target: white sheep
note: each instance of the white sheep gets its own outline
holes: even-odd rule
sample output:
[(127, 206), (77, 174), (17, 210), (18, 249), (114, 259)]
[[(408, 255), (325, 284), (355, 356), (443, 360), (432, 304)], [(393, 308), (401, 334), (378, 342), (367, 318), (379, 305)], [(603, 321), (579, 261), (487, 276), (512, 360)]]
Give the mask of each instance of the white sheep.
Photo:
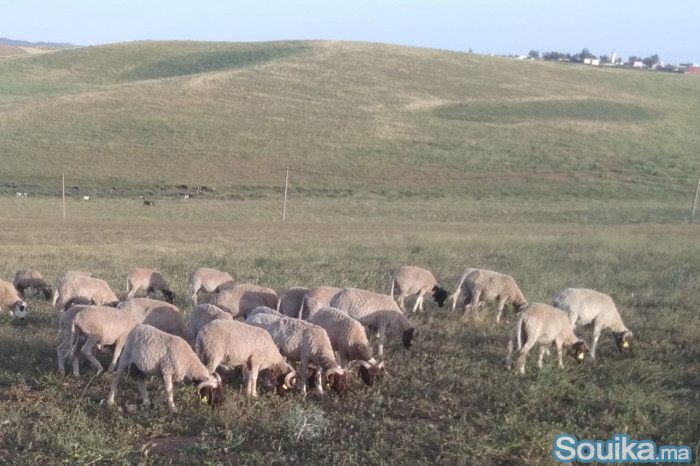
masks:
[(473, 271), (478, 270), (475, 268), (466, 268), (463, 273), (459, 280), (456, 288), (453, 294), (448, 299), (452, 299), (452, 311), (456, 310), (456, 305), (459, 299), (461, 294), (465, 294), (464, 299), (464, 307), (471, 300), (471, 296), (468, 295), (468, 288), (467, 290), (464, 284), (466, 279)]
[(284, 315), (291, 317), (301, 318), (301, 312), (304, 297), (309, 290), (309, 288), (303, 287), (291, 287), (282, 294), (278, 302), (277, 310)]
[(191, 273), (189, 277), (189, 288), (193, 305), (197, 306), (197, 295), (200, 290), (210, 293), (216, 292), (223, 284), (235, 282), (234, 281), (233, 277), (228, 273), (209, 268), (199, 268)]
[(73, 276), (63, 282), (57, 290), (58, 294), (55, 304), (55, 312), (60, 313), (71, 299), (78, 297), (88, 299), (98, 305), (105, 305), (116, 306), (119, 302), (117, 297), (106, 282), (97, 278), (82, 276)]
[(330, 306), (330, 301), (341, 289), (341, 288), (329, 286), (319, 286), (310, 289), (304, 296), (299, 313), (301, 319), (305, 320), (316, 311), (321, 308)]
[(4, 307), (8, 308), (11, 315), (17, 316), (20, 320), (24, 320), (27, 314), (27, 304), (20, 298), (14, 285), (6, 281), (0, 280), (0, 310)]
[[(500, 322), (501, 317), (503, 310), (506, 305), (511, 304), (517, 312), (527, 305), (527, 302), (518, 286), (512, 276), (489, 270), (476, 269), (465, 278), (464, 284), (469, 292), (464, 295), (469, 295), (470, 299), (469, 307), (474, 313), (480, 301), (498, 301), (496, 322)], [(467, 309), (466, 300), (465, 301), (465, 317)]]
[(349, 369), (359, 366), (359, 374), (366, 386), (372, 386), (376, 379), (384, 372), (384, 362), (378, 362), (373, 358), (371, 348), (364, 327), (361, 323), (344, 312), (331, 307), (325, 307), (318, 310), (309, 317), (308, 321), (323, 328), (327, 332), (333, 349), (338, 352), (341, 367)]
[(165, 390), (165, 398), (170, 409), (175, 412), (176, 408), (173, 399), (173, 384), (188, 380), (198, 381), (197, 391), (201, 396), (203, 390), (210, 389), (206, 400), (214, 405), (223, 401), (223, 386), (218, 375), (207, 370), (187, 342), (181, 338), (161, 331), (149, 325), (142, 324), (137, 326), (128, 334), (118, 368), (112, 382), (107, 401), (108, 405), (114, 405), (117, 388), (124, 371), (132, 365), (137, 369), (137, 384), (142, 400), (142, 406), (148, 406), (150, 402), (146, 387), (146, 375), (160, 375), (163, 379)]
[(199, 304), (192, 309), (189, 314), (187, 324), (189, 335), (189, 340), (192, 346), (194, 346), (196, 339), (196, 337), (200, 330), (211, 321), (221, 319), (230, 321), (234, 319), (231, 314), (211, 304)]
[(268, 332), (263, 329), (232, 320), (217, 319), (204, 326), (197, 335), (195, 346), (196, 353), (203, 362), (209, 372), (214, 372), (217, 367), (221, 366), (230, 370), (237, 367), (243, 368), (246, 380), (246, 392), (248, 396), (257, 397), (257, 381), (260, 370), (269, 369), (278, 392), (282, 392), (293, 385), (296, 373), (283, 357)]
[(511, 339), (508, 344), (506, 362), (508, 369), (512, 367), (512, 359), (514, 347), (517, 352), (517, 368), (521, 374), (525, 372), (525, 363), (527, 355), (536, 343), (540, 345), (540, 351), (538, 361), (538, 367), (542, 368), (542, 361), (544, 354), (549, 352), (549, 346), (555, 346), (557, 350), (559, 367), (563, 367), (562, 356), (562, 351), (565, 346), (578, 362), (583, 362), (588, 351), (586, 343), (575, 335), (569, 322), (567, 315), (561, 310), (543, 303), (530, 303), (518, 315)]
[(377, 332), (378, 342), (377, 357), (383, 356), (383, 347), (388, 334), (400, 334), (405, 348), (409, 348), (414, 338), (417, 334), (415, 327), (401, 311), (395, 301), (390, 296), (353, 288), (345, 288), (337, 293), (332, 299), (330, 305), (347, 313), (351, 317), (359, 321), (373, 332)]
[(21, 269), (16, 272), (13, 280), (13, 284), (21, 297), (24, 298), (24, 294), (27, 289), (31, 289), (35, 295), (41, 292), (46, 300), (51, 299), (52, 293), (52, 288), (44, 279), (40, 272), (34, 269)]
[(394, 297), (394, 293), (395, 287), (399, 294), (398, 299), (398, 303), (401, 309), (405, 311), (404, 301), (406, 296), (418, 294), (412, 312), (416, 312), (417, 308), (423, 311), (423, 301), (425, 293), (430, 293), (440, 308), (448, 298), (448, 292), (439, 286), (433, 274), (428, 270), (419, 267), (411, 266), (403, 266), (396, 270), (392, 277), (390, 289), (390, 296)]
[[(341, 368), (336, 362), (328, 335), (324, 329), (308, 322), (293, 318), (275, 316), (269, 313), (264, 324), (256, 320), (263, 317), (264, 313), (259, 313), (246, 321), (247, 324), (258, 326), (266, 330), (271, 336), (281, 354), (291, 361), (299, 362), (297, 373), (302, 375), (308, 374), (310, 365), (314, 365), (317, 369), (315, 375), (315, 385), (318, 393), (323, 394), (322, 377), (327, 380), (328, 388), (334, 390), (341, 396), (347, 391), (347, 371)], [(306, 383), (301, 383), (302, 394), (306, 395)]]
[(565, 288), (553, 298), (552, 305), (566, 312), (573, 329), (579, 326), (593, 325), (593, 337), (590, 349), (591, 358), (595, 358), (597, 343), (602, 331), (608, 329), (612, 332), (619, 351), (631, 351), (634, 339), (633, 334), (624, 324), (612, 299), (609, 295), (591, 289)]
[(276, 309), (277, 305), (277, 295), (273, 289), (251, 284), (235, 284), (231, 288), (218, 292), (211, 303), (228, 312), (234, 317), (241, 317), (245, 318), (251, 310), (258, 306), (264, 306)]
[(127, 276), (127, 298), (133, 298), (138, 291), (145, 290), (147, 294), (154, 294), (160, 291), (168, 303), (173, 303), (174, 298), (174, 294), (161, 273), (155, 270), (143, 268), (136, 268)]
[(75, 369), (78, 363), (77, 346), (83, 335), (86, 339), (81, 351), (100, 374), (104, 369), (100, 362), (96, 359), (93, 353), (94, 349), (100, 349), (105, 346), (114, 345), (113, 358), (107, 370), (113, 370), (125, 344), (127, 336), (132, 329), (141, 322), (141, 317), (127, 310), (114, 308), (107, 306), (91, 306), (78, 312), (71, 323), (71, 354), (74, 370), (73, 375), (79, 376)]
[(93, 275), (89, 272), (79, 271), (67, 271), (57, 279), (56, 286), (54, 290), (52, 302), (52, 306), (55, 306), (58, 298), (58, 291), (61, 286), (68, 280), (76, 276), (83, 276), (90, 277)]
[(151, 325), (160, 330), (170, 334), (178, 336), (189, 341), (189, 331), (180, 311), (177, 307), (172, 304), (149, 298), (131, 298), (119, 303), (117, 308), (126, 310), (137, 316), (143, 324)]

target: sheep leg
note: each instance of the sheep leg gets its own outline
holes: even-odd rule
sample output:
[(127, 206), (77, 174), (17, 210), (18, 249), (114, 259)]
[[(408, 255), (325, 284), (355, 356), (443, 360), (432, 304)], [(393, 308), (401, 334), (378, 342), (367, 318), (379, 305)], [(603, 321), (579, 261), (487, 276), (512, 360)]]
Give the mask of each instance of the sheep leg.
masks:
[(403, 311), (406, 311), (405, 306), (405, 295), (403, 291), (401, 290), (399, 290), (398, 304)]
[(412, 312), (415, 313), (417, 309), (423, 311), (423, 292), (419, 293), (413, 308)]
[(527, 341), (517, 353), (516, 366), (522, 375), (525, 373), (525, 364), (527, 356), (529, 352), (533, 347), (536, 342), (536, 338), (532, 338)]
[[(81, 351), (97, 370), (97, 373), (101, 373), (104, 369), (100, 362), (96, 358), (93, 353), (94, 347), (97, 345), (98, 341), (97, 337), (93, 336), (89, 336), (87, 340), (82, 347)], [(74, 365), (76, 361), (74, 358)]]
[(510, 370), (512, 367), (512, 358), (514, 346), (514, 344), (512, 338), (509, 342), (507, 347), (506, 364), (507, 369)]
[(563, 364), (562, 357), (563, 353), (562, 349), (563, 345), (562, 342), (560, 342), (556, 341), (555, 344), (557, 349), (558, 359), (558, 366), (563, 369)]
[(481, 291), (477, 289), (471, 294), (471, 298), (468, 304), (467, 304), (465, 295), (465, 308), (464, 317), (468, 316), (467, 315), (467, 310), (470, 309), (473, 315), (477, 310), (480, 297)]
[(591, 346), (590, 351), (590, 357), (595, 360), (595, 353), (598, 341), (601, 335), (602, 329), (597, 323), (594, 326), (593, 337)]
[(506, 299), (504, 298), (500, 298), (498, 302), (498, 309), (497, 307), (498, 312), (496, 318), (496, 322), (499, 323), (503, 312), (503, 310), (506, 304)]
[(258, 396), (257, 391), (257, 380), (259, 372), (260, 366), (257, 365), (252, 367), (249, 376), (248, 374), (247, 393), (249, 396), (256, 397)]
[(386, 337), (386, 333), (387, 325), (386, 323), (382, 323), (379, 327), (378, 332), (379, 335), (378, 340), (378, 353), (377, 351), (378, 357), (384, 356), (383, 355), (383, 348)]
[[(165, 394), (167, 401), (168, 406), (170, 410), (174, 412), (177, 410), (174, 403), (173, 398), (173, 389), (172, 376), (168, 374), (163, 374), (163, 379), (165, 387)], [(145, 386), (145, 378), (144, 380), (144, 388)]]
[(149, 406), (151, 403), (148, 395), (147, 388), (147, 382), (146, 377), (139, 377), (137, 380), (137, 388), (139, 393), (142, 400), (142, 406), (145, 407)]
[(544, 355), (548, 353), (548, 350), (546, 346), (542, 345), (541, 344), (539, 348), (538, 367), (541, 369), (543, 365), (543, 359)]
[(111, 388), (107, 400), (107, 405), (115, 405), (115, 396), (117, 389), (119, 383), (122, 376), (123, 371), (128, 367), (120, 365), (113, 379), (111, 384)]
[(456, 305), (458, 301), (460, 294), (461, 294), (459, 289), (458, 291), (454, 292), (456, 293), (452, 296), (453, 301), (452, 304), (452, 311), (455, 311), (456, 309)]
[(58, 369), (61, 374), (64, 374), (65, 370), (64, 362), (65, 360), (65, 351), (66, 353), (65, 344), (65, 340), (61, 341), (57, 347), (57, 353)]
[(113, 357), (108, 368), (109, 371), (113, 371), (116, 366), (117, 362), (122, 351), (125, 343), (125, 340), (119, 340), (115, 343), (114, 354), (113, 352)]
[[(299, 363), (298, 376), (298, 383), (301, 384), (301, 391), (304, 397), (306, 396), (307, 390), (308, 366), (308, 361), (303, 360)], [(321, 372), (320, 365), (316, 371), (317, 374)]]

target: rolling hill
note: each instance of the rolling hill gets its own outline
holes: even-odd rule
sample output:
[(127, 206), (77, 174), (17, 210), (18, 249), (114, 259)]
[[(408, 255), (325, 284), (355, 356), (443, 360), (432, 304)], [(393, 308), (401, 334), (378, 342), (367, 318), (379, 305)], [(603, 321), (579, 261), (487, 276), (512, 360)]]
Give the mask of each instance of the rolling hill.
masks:
[(98, 188), (120, 186), (122, 193), (142, 186), (211, 185), (220, 190), (278, 191), (288, 167), (293, 189), (310, 194), (359, 193), (517, 198), (686, 198), (700, 170), (700, 113), (693, 98), (700, 90), (700, 80), (690, 76), (620, 70), (369, 43), (292, 41), (264, 43), (161, 42), (147, 41), (72, 49), (0, 61), (0, 164), (0, 189), (9, 193), (22, 186), (39, 194), (54, 195), (62, 171), (73, 183)]

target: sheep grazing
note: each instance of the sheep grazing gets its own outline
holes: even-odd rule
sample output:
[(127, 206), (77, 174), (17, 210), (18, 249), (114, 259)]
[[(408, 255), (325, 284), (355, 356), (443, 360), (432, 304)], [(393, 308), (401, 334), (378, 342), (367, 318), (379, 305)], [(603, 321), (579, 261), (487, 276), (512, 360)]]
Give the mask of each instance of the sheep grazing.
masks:
[(468, 291), (464, 293), (470, 297), (470, 304), (467, 306), (465, 299), (465, 315), (466, 317), (467, 307), (471, 308), (474, 313), (480, 301), (498, 301), (498, 313), (496, 317), (496, 322), (500, 322), (501, 317), (504, 307), (508, 304), (512, 304), (516, 312), (520, 310), (528, 304), (513, 277), (493, 271), (476, 269), (465, 278), (464, 285)]
[(231, 314), (211, 304), (201, 304), (194, 307), (189, 314), (187, 325), (189, 332), (189, 340), (193, 347), (194, 346), (197, 335), (202, 328), (210, 322), (214, 320), (226, 320), (230, 321), (234, 319)]
[(160, 291), (168, 303), (173, 303), (174, 299), (174, 294), (169, 287), (162, 274), (155, 270), (143, 268), (137, 268), (130, 273), (127, 278), (127, 298), (133, 298), (136, 292), (142, 290), (146, 290), (147, 294), (154, 294)]
[(197, 391), (200, 396), (206, 396), (206, 401), (213, 406), (223, 402), (223, 385), (218, 374), (210, 372), (199, 359), (187, 342), (181, 338), (161, 331), (149, 325), (142, 324), (134, 327), (127, 337), (117, 371), (113, 379), (107, 401), (108, 405), (114, 405), (116, 391), (123, 373), (127, 369), (132, 365), (137, 369), (137, 383), (143, 406), (148, 406), (150, 402), (146, 388), (146, 375), (160, 375), (163, 379), (165, 390), (165, 398), (171, 411), (177, 411), (173, 399), (173, 384), (189, 379), (198, 382)]
[(63, 274), (57, 279), (56, 286), (53, 294), (52, 305), (55, 306), (58, 298), (58, 291), (61, 286), (67, 281), (72, 278), (78, 276), (83, 276), (90, 277), (93, 275), (89, 272), (77, 271), (68, 271)]
[(632, 332), (625, 326), (613, 301), (609, 295), (589, 289), (566, 288), (553, 298), (552, 305), (562, 310), (567, 314), (573, 329), (579, 326), (593, 325), (593, 337), (590, 349), (591, 358), (595, 358), (597, 343), (602, 331), (608, 329), (612, 332), (620, 352), (632, 350), (634, 337)]
[(178, 336), (189, 341), (189, 331), (180, 311), (176, 306), (162, 301), (148, 298), (132, 298), (118, 304), (117, 308), (129, 311), (140, 319), (140, 323), (151, 325), (160, 330), (170, 334)]
[(542, 361), (544, 354), (549, 352), (549, 346), (555, 346), (558, 353), (558, 365), (563, 368), (562, 355), (562, 350), (565, 346), (571, 355), (579, 362), (583, 362), (588, 352), (587, 344), (575, 335), (569, 322), (567, 315), (561, 310), (543, 303), (532, 303), (523, 309), (518, 315), (511, 340), (508, 345), (506, 361), (509, 370), (512, 366), (512, 359), (514, 347), (517, 352), (517, 358), (516, 365), (521, 374), (525, 372), (525, 363), (527, 355), (535, 344), (540, 344), (540, 351), (538, 361), (538, 367), (542, 368)]
[(6, 281), (0, 280), (0, 310), (4, 307), (8, 308), (11, 315), (18, 317), (22, 321), (26, 318), (27, 312), (27, 304), (20, 298), (14, 285)]
[[(257, 326), (266, 330), (271, 336), (281, 354), (290, 360), (299, 362), (297, 374), (308, 374), (310, 365), (316, 366), (315, 379), (315, 385), (318, 393), (323, 394), (322, 377), (326, 379), (328, 389), (335, 390), (341, 397), (347, 390), (347, 371), (340, 367), (335, 360), (331, 343), (325, 330), (318, 326), (298, 319), (258, 313), (245, 321), (248, 324)], [(302, 393), (306, 395), (307, 385), (302, 382), (301, 387)], [(257, 320), (264, 317), (266, 321), (261, 323)]]
[[(58, 319), (58, 323), (60, 340), (57, 346), (57, 353), (58, 371), (63, 375), (65, 371), (65, 359), (70, 355), (71, 343), (71, 329), (74, 317), (79, 312), (91, 306), (89, 305), (77, 304), (71, 306), (61, 313)], [(77, 377), (79, 374), (78, 360), (74, 359), (73, 374)]]
[(119, 302), (117, 297), (106, 282), (96, 278), (81, 276), (74, 276), (61, 283), (57, 290), (58, 294), (55, 304), (55, 312), (59, 313), (71, 299), (78, 297), (88, 299), (98, 305), (103, 305), (116, 306)]
[(264, 329), (236, 321), (219, 319), (211, 322), (203, 327), (199, 332), (196, 338), (195, 349), (196, 353), (203, 362), (209, 372), (213, 372), (217, 367), (221, 366), (229, 370), (238, 367), (242, 367), (246, 376), (246, 394), (253, 397), (257, 397), (257, 381), (260, 370), (269, 369), (271, 377), (275, 384), (278, 392), (282, 392), (292, 386), (296, 377), (296, 373), (283, 357), (268, 332)]
[(454, 293), (448, 298), (452, 300), (452, 311), (456, 310), (456, 305), (459, 299), (461, 294), (465, 294), (464, 299), (464, 307), (471, 300), (471, 296), (469, 295), (464, 283), (466, 279), (473, 271), (478, 270), (475, 268), (466, 268), (461, 276)]
[(341, 289), (336, 287), (326, 286), (319, 286), (310, 289), (304, 296), (299, 312), (300, 318), (306, 320), (315, 312), (319, 309), (330, 306), (330, 301)]
[(395, 287), (399, 294), (398, 299), (398, 303), (401, 309), (405, 311), (404, 301), (406, 296), (417, 294), (417, 298), (413, 308), (412, 312), (416, 312), (417, 308), (423, 311), (423, 298), (426, 293), (430, 293), (440, 308), (448, 298), (448, 292), (440, 287), (432, 273), (428, 270), (413, 266), (403, 266), (396, 270), (392, 277), (390, 292), (390, 296), (394, 297), (394, 293)]
[(292, 317), (301, 318), (301, 312), (304, 297), (309, 290), (309, 288), (301, 287), (291, 287), (282, 294), (278, 302), (277, 310), (285, 316)]
[(215, 292), (222, 285), (228, 282), (233, 283), (234, 279), (230, 274), (213, 269), (207, 268), (199, 268), (190, 274), (189, 279), (189, 288), (193, 305), (197, 306), (197, 295), (200, 290), (209, 293)]
[(383, 356), (383, 346), (388, 334), (400, 334), (405, 348), (409, 349), (417, 333), (415, 327), (401, 311), (392, 297), (364, 290), (352, 288), (345, 288), (337, 293), (332, 299), (330, 305), (345, 312), (351, 317), (359, 321), (373, 332), (377, 330), (378, 342), (377, 356)]
[(245, 318), (251, 310), (258, 306), (264, 306), (275, 309), (277, 308), (277, 295), (274, 290), (267, 288), (251, 284), (236, 284), (230, 288), (217, 293), (212, 303), (225, 311), (229, 312), (234, 317), (241, 317)]
[(311, 315), (308, 321), (323, 328), (328, 334), (333, 350), (337, 351), (340, 358), (341, 367), (351, 369), (359, 366), (359, 374), (364, 383), (368, 386), (372, 386), (378, 377), (384, 373), (384, 363), (376, 361), (372, 356), (372, 351), (364, 328), (362, 324), (345, 313), (337, 309), (329, 307), (324, 307)]
[(19, 269), (14, 276), (13, 284), (20, 296), (24, 299), (26, 290), (31, 289), (34, 295), (38, 294), (40, 292), (42, 293), (45, 299), (49, 300), (52, 296), (52, 288), (44, 279), (39, 271), (32, 269)]
[(84, 335), (85, 342), (80, 350), (100, 374), (104, 369), (100, 362), (96, 359), (93, 353), (95, 348), (100, 349), (105, 346), (114, 345), (113, 357), (108, 369), (113, 370), (120, 355), (129, 333), (133, 328), (141, 322), (141, 317), (127, 310), (114, 308), (106, 306), (91, 306), (76, 313), (71, 324), (71, 354), (74, 370), (73, 375), (79, 376), (77, 369), (78, 361), (77, 348), (79, 342)]

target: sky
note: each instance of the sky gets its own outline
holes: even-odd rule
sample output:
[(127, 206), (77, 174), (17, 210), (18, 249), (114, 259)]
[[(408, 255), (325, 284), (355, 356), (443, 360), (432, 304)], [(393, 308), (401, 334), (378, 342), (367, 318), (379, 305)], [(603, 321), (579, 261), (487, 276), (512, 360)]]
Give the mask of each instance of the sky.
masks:
[(630, 56), (647, 57), (656, 53), (663, 63), (700, 63), (700, 40), (697, 35), (700, 24), (700, 1), (696, 0), (430, 0), (195, 0), (8, 0), (0, 11), (0, 37), (18, 40), (73, 43), (80, 46), (147, 40), (256, 41), (281, 40), (342, 40), (376, 42), (498, 55), (526, 55), (532, 50), (577, 53), (586, 48), (595, 55), (611, 55), (613, 49), (625, 62)]

